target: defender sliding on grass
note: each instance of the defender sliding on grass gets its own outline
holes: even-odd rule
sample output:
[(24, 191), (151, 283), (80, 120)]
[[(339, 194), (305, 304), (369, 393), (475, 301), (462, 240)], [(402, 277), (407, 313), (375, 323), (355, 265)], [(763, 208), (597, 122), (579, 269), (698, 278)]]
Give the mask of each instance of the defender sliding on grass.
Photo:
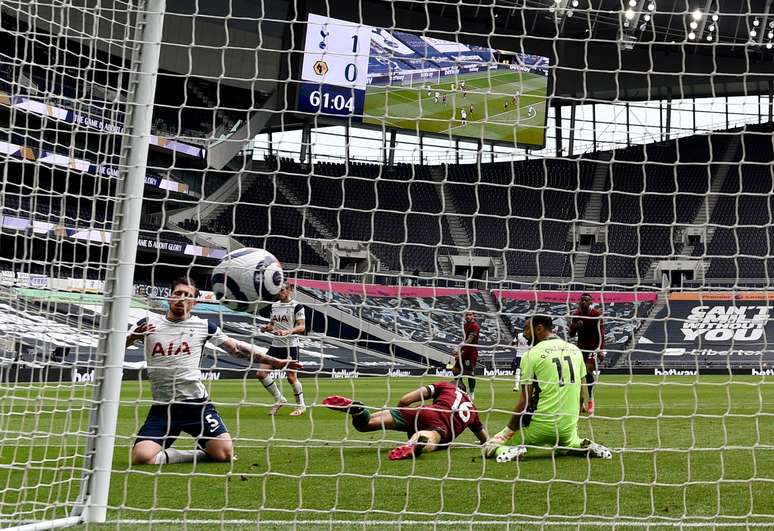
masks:
[[(437, 383), (421, 387), (404, 395), (399, 401), (396, 408), (386, 409), (370, 413), (362, 403), (340, 396), (328, 396), (322, 403), (331, 409), (348, 412), (352, 417), (352, 424), (358, 431), (367, 432), (388, 429), (409, 433), (409, 443), (389, 451), (389, 460), (396, 460), (417, 457), (423, 452), (431, 452), (441, 447), (446, 447), (468, 427), (483, 445), (487, 440), (488, 436), (478, 417), (477, 410), (467, 394), (456, 382), (443, 381)], [(409, 407), (418, 402), (424, 404), (417, 407)], [(431, 400), (433, 405), (423, 405)]]

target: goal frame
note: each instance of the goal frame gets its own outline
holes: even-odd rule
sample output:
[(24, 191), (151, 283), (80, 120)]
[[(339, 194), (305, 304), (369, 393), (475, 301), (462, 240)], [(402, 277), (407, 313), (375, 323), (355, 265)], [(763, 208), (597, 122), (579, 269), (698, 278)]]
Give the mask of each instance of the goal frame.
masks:
[(120, 166), (122, 178), (117, 187), (117, 203), (108, 258), (106, 266), (110, 272), (106, 278), (101, 323), (102, 334), (97, 350), (103, 363), (95, 368), (95, 385), (92, 398), (94, 408), (91, 414), (89, 434), (84, 454), (84, 468), (79, 495), (69, 517), (33, 522), (9, 528), (14, 530), (27, 531), (68, 527), (82, 523), (101, 523), (106, 521), (107, 511), (125, 354), (126, 327), (133, 290), (133, 282), (152, 120), (166, 0), (138, 0), (128, 84), (126, 121), (121, 146)]

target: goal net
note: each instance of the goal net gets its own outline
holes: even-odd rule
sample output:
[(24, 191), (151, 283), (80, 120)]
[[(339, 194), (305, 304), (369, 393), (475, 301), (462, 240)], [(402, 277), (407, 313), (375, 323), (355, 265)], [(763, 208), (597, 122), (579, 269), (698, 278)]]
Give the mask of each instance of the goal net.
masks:
[[(772, 90), (765, 69), (774, 23), (765, 6), (695, 6), (663, 0), (610, 3), (567, 0), (501, 4), (474, 2), (187, 2), (100, 0), (99, 2), (0, 2), (0, 114), (4, 163), (0, 191), (0, 524), (33, 530), (96, 521), (130, 529), (138, 526), (451, 527), (774, 526), (772, 364), (769, 279), (774, 272), (772, 257)], [(278, 258), (293, 289), (283, 303), (248, 312), (229, 308), (214, 295), (211, 273), (227, 254), (245, 247), (265, 249)], [(485, 457), (479, 442), (505, 428), (523, 392), (540, 391), (544, 407), (552, 388), (583, 405), (583, 412), (550, 411), (551, 422), (514, 434), (527, 453), (508, 463)], [(550, 316), (558, 338), (577, 344), (589, 362), (559, 356), (538, 377), (523, 328), (534, 315)], [(247, 361), (224, 335), (261, 355), (299, 354), (298, 372)], [(177, 278), (196, 283), (196, 304), (183, 311)], [(612, 460), (575, 450), (582, 440), (610, 449)], [(576, 426), (578, 438), (557, 434), (556, 417)], [(417, 430), (424, 438), (401, 451)], [(731, 71), (719, 70), (721, 51)]]

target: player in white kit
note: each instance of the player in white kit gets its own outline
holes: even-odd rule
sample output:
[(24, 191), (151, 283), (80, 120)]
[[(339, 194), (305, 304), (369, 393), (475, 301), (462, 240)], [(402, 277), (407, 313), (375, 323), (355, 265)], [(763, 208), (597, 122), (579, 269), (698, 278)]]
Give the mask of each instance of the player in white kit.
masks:
[[(279, 359), (290, 359), (298, 361), (299, 357), (299, 342), (298, 335), (305, 333), (305, 314), (304, 307), (293, 299), (295, 286), (285, 283), (280, 290), (278, 302), (272, 303), (270, 323), (264, 326), (260, 330), (274, 335), (268, 354)], [(269, 415), (274, 415), (287, 402), (269, 371), (261, 369), (257, 374), (262, 383), (275, 399), (275, 403), (269, 411)], [(292, 386), (296, 402), (296, 407), (289, 415), (298, 416), (303, 414), (306, 408), (303, 395), (303, 388), (295, 370), (287, 370), (287, 382)]]
[(512, 342), (512, 345), (516, 347), (515, 353), (511, 365), (514, 372), (514, 382), (513, 391), (519, 391), (520, 371), (520, 366), (521, 358), (529, 348), (529, 344), (523, 333), (519, 332)]
[[(127, 337), (126, 347), (143, 340), (148, 375), (154, 402), (135, 440), (131, 457), (133, 464), (166, 464), (205, 460), (230, 461), (234, 455), (231, 437), (218, 412), (209, 400), (199, 367), (206, 342), (224, 349), (233, 355), (276, 368), (301, 369), (298, 361), (277, 359), (260, 353), (252, 345), (227, 337), (216, 323), (191, 314), (199, 291), (191, 279), (181, 278), (172, 282), (167, 315), (152, 314), (138, 322)], [(182, 431), (197, 438), (197, 450), (179, 450), (170, 448)]]

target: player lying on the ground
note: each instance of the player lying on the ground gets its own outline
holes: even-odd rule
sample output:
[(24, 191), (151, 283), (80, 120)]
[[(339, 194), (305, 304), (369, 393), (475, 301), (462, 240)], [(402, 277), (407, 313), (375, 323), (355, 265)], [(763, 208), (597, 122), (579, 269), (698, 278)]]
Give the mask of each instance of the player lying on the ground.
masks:
[[(206, 341), (224, 349), (233, 355), (276, 368), (301, 369), (303, 365), (293, 360), (281, 360), (260, 353), (252, 345), (229, 338), (214, 322), (191, 315), (198, 293), (195, 283), (188, 278), (180, 278), (172, 282), (168, 313), (164, 316), (153, 314), (139, 321), (126, 339), (126, 347), (140, 341), (145, 341), (145, 358), (154, 402), (133, 446), (131, 459), (133, 464), (162, 464), (188, 462), (196, 460), (229, 461), (233, 458), (233, 444), (229, 433), (218, 412), (209, 400), (199, 367)], [(198, 439), (197, 450), (177, 450), (170, 447), (182, 431)]]
[[(340, 396), (329, 396), (323, 400), (323, 404), (332, 409), (349, 413), (352, 418), (352, 424), (359, 432), (368, 432), (386, 429), (406, 432), (409, 436), (408, 443), (390, 451), (388, 456), (390, 460), (399, 460), (418, 456), (423, 452), (432, 452), (442, 447), (446, 447), (468, 427), (483, 445), (489, 438), (479, 419), (476, 408), (465, 391), (456, 382), (442, 381), (437, 383), (421, 387), (404, 395), (399, 401), (397, 407), (370, 412), (362, 403)], [(417, 402), (423, 404), (415, 407), (410, 407)]]
[(613, 458), (610, 450), (587, 439), (579, 438), (577, 428), (578, 420), (585, 396), (583, 380), (586, 369), (580, 349), (554, 335), (552, 317), (544, 315), (536, 315), (525, 321), (524, 336), (531, 348), (523, 355), (520, 366), (521, 375), (520, 386), (520, 395), (507, 426), (492, 438), (486, 445), (486, 457), (496, 457), (498, 462), (506, 462), (521, 458), (526, 454), (528, 446), (559, 447), (570, 451), (583, 452), (591, 456), (607, 459)]

